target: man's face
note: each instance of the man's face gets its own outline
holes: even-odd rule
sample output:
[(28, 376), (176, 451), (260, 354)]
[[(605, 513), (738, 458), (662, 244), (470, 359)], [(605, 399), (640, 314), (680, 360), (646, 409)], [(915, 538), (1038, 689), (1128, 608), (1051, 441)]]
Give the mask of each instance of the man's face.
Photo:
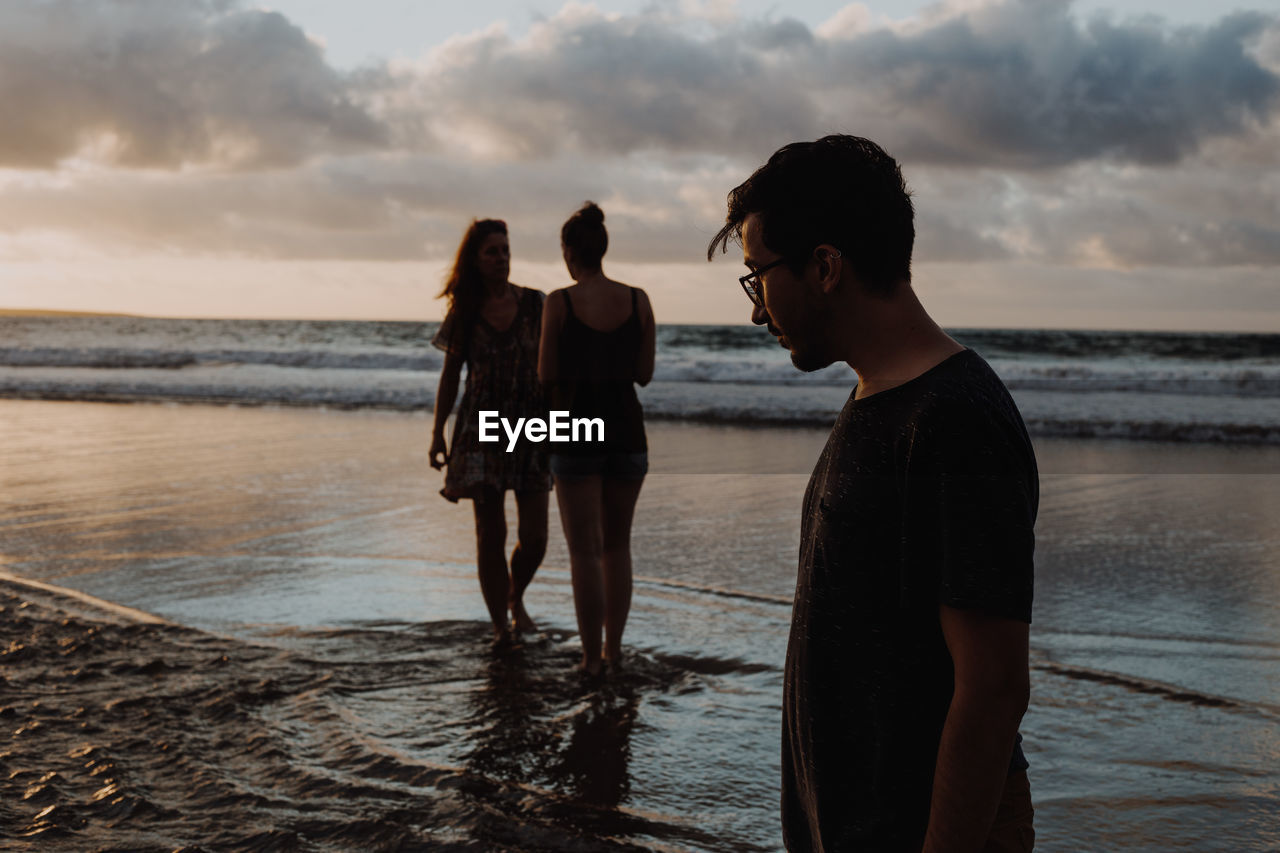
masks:
[[(805, 275), (797, 277), (786, 264), (780, 264), (765, 272), (759, 280), (765, 306), (755, 306), (752, 312), (752, 322), (765, 325), (779, 341), (780, 345), (789, 349), (793, 363), (798, 369), (808, 372), (820, 369), (832, 363), (835, 359), (825, 354), (821, 307), (816, 304), (817, 289), (814, 282), (806, 280), (808, 264)], [(757, 214), (751, 214), (742, 223), (743, 262), (751, 270), (763, 268), (782, 257), (764, 244), (761, 225)]]

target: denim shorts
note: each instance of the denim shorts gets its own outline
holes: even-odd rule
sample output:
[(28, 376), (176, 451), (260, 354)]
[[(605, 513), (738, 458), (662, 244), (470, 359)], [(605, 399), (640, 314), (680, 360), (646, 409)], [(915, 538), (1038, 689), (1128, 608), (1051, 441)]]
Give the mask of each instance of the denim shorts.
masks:
[(600, 476), (605, 478), (636, 481), (644, 479), (648, 469), (647, 452), (614, 452), (569, 455), (552, 453), (550, 457), (550, 469), (556, 479), (571, 482), (579, 481), (591, 476)]

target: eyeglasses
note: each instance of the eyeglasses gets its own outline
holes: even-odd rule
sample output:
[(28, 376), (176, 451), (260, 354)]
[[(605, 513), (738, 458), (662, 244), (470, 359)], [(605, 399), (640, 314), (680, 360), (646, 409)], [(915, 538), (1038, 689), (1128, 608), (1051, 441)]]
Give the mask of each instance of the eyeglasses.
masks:
[(739, 281), (745, 293), (754, 305), (763, 307), (763, 287), (761, 277), (764, 273), (787, 261), (785, 257), (781, 257), (743, 276), (739, 277)]
[[(743, 276), (739, 277), (739, 281), (744, 291), (753, 304), (760, 307), (764, 306), (762, 277), (764, 273), (782, 264), (787, 260), (784, 256), (779, 258)], [(824, 253), (824, 257), (841, 258), (841, 252), (838, 250), (830, 254)]]

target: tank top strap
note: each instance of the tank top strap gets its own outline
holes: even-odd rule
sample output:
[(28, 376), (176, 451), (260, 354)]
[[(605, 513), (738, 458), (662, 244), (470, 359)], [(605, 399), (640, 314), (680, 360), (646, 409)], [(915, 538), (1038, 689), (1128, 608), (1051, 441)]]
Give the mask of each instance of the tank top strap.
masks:
[(562, 291), (565, 300), (567, 312), (567, 319), (573, 321), (577, 320), (570, 296), (567, 288)]
[(638, 294), (638, 288), (630, 287), (631, 293), (631, 314), (632, 318), (635, 318), (637, 314)]

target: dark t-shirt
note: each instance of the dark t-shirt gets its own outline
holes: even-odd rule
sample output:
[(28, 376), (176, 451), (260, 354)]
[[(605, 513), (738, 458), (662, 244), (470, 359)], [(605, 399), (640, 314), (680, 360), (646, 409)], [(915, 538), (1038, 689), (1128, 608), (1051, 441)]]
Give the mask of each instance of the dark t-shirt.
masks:
[[(1038, 503), (1038, 475), (1033, 450), (1020, 415), (1003, 384), (980, 355), (965, 349), (907, 383), (845, 405), (814, 470), (805, 498), (797, 583), (785, 673), (782, 758), (784, 838), (790, 851), (919, 851), (927, 824), (937, 749), (953, 689), (953, 667), (939, 624), (938, 605), (977, 610), (996, 616), (1031, 622), (1033, 529)], [(1025, 767), (1020, 749), (1014, 748), (1014, 767)]]

